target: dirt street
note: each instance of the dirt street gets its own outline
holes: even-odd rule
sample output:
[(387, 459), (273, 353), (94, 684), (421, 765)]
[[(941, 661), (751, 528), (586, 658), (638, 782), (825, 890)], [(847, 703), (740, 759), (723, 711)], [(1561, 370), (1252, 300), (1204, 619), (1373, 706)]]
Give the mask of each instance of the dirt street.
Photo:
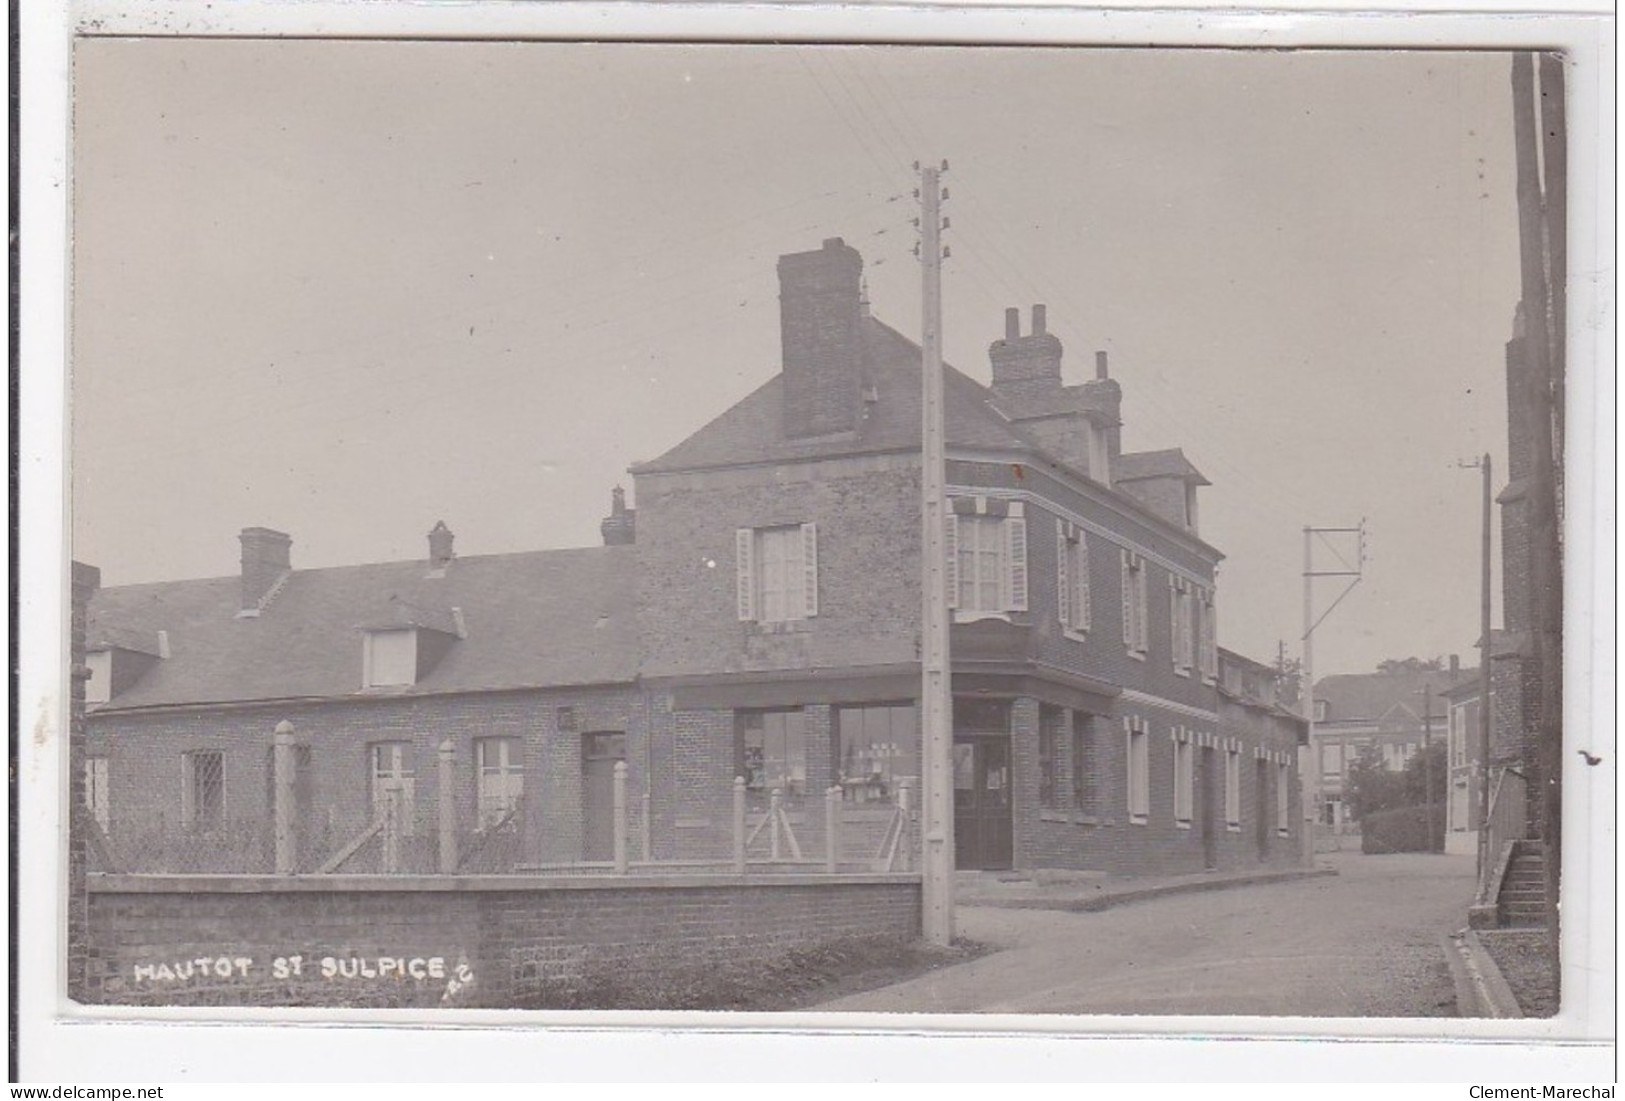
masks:
[(1164, 897), (1093, 913), (963, 907), (958, 912), (958, 934), (1002, 949), (967, 964), (816, 1007), (820, 1011), (1042, 1013), (1135, 1015), (1455, 1016), (1453, 990), (1439, 935), (1463, 927), (1473, 888), (1473, 857), (1418, 854), (1375, 856), (1339, 853), (1321, 857), (1341, 874), (1274, 884)]

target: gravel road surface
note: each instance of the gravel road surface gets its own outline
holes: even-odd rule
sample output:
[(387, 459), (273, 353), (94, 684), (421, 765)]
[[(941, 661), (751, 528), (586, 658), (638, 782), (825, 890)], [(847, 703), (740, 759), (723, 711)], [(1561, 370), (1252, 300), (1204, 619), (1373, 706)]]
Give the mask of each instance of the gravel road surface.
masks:
[(1336, 852), (1320, 859), (1336, 867), (1339, 875), (1153, 899), (1095, 913), (961, 907), (956, 932), (999, 949), (972, 962), (816, 1007), (818, 1011), (1401, 1017), (1455, 1016), (1454, 994), (1439, 935), (1463, 927), (1473, 891), (1473, 858), (1431, 854), (1366, 855)]

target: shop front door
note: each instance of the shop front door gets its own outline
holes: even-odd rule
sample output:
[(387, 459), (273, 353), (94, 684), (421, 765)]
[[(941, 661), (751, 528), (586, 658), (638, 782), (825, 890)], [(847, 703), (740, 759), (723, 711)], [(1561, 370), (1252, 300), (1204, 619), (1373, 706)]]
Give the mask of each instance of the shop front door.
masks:
[(1008, 869), (1012, 867), (1012, 829), (1010, 743), (1006, 736), (957, 737), (953, 745), (956, 867), (962, 869)]

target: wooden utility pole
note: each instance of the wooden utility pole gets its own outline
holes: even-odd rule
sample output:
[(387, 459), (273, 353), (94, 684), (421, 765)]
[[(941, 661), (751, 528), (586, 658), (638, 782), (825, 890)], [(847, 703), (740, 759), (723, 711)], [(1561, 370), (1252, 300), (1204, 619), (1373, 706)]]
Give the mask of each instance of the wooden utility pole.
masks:
[(1488, 852), (1489, 834), (1491, 747), (1491, 662), (1492, 654), (1491, 637), (1492, 461), (1487, 452), (1480, 460), (1482, 475), (1481, 585), (1481, 648), (1479, 729), (1480, 756), (1480, 783), (1478, 865), (1479, 884), (1483, 887), (1490, 863), (1497, 856)]
[(922, 932), (927, 942), (944, 947), (952, 943), (954, 927), (954, 864), (952, 731), (946, 544), (945, 436), (941, 347), (941, 203), (940, 171), (947, 169), (923, 167), (919, 192), (921, 210), (923, 427), (922, 432), (922, 591), (923, 595), (921, 712), (923, 797)]
[(1429, 851), (1433, 851), (1432, 846), (1434, 810), (1431, 750), (1431, 718), (1432, 692), (1431, 683), (1426, 683), (1424, 689), (1425, 700), (1424, 709), (1424, 742), (1423, 746), (1426, 824), (1426, 836)]

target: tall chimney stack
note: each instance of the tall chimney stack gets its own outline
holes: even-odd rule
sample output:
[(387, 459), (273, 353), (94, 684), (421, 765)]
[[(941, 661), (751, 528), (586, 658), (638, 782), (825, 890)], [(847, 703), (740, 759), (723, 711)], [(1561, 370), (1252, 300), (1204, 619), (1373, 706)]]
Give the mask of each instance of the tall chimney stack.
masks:
[(453, 545), (455, 536), (443, 520), (437, 522), (434, 528), (428, 533), (429, 561), (432, 570), (443, 571), (448, 567), (454, 556)]
[(1060, 340), (1046, 331), (1046, 307), (1036, 304), (1032, 309), (1032, 333), (1024, 337), (1019, 334), (1019, 311), (1006, 309), (1006, 338), (994, 342), (989, 349), (993, 387), (1001, 397), (1017, 400), (1025, 398), (1058, 394), (1061, 387), (1062, 346)]
[(624, 488), (617, 486), (612, 490), (612, 509), (610, 514), (601, 521), (600, 529), (604, 544), (608, 546), (629, 545), (635, 543), (635, 509), (629, 509), (626, 504)]
[(279, 582), (291, 569), (291, 537), (286, 533), (263, 527), (249, 527), (242, 529), (239, 537), (241, 545), (241, 610), (245, 612), (258, 611)]
[(863, 364), (861, 327), (863, 316), (862, 257), (838, 237), (826, 239), (818, 250), (781, 256), (778, 262), (784, 387), (784, 429), (791, 438), (855, 431), (862, 411)]

